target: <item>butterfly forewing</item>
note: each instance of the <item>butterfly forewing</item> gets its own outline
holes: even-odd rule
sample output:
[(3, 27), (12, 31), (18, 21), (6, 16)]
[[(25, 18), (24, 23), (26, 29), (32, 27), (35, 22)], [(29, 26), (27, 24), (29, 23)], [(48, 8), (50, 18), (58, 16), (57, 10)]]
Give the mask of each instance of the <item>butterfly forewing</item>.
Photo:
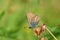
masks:
[(31, 13), (27, 13), (27, 17), (29, 24), (30, 25), (32, 17), (35, 15)]

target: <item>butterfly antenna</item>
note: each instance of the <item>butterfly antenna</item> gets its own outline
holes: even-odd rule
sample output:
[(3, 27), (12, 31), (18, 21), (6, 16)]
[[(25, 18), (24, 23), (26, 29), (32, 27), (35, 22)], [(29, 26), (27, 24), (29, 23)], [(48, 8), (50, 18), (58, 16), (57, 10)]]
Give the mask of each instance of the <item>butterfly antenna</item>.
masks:
[(51, 35), (55, 40), (57, 40), (57, 39), (50, 30), (46, 27), (46, 29)]

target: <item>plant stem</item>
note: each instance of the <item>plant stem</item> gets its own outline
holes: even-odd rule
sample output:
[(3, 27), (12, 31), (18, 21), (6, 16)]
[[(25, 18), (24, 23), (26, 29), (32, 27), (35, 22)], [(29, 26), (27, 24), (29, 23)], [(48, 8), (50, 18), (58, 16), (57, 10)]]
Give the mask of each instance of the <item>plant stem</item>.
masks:
[(38, 39), (39, 40), (39, 36), (38, 37), (37, 35)]
[(51, 35), (55, 40), (57, 40), (57, 39), (50, 30), (46, 27), (46, 29)]

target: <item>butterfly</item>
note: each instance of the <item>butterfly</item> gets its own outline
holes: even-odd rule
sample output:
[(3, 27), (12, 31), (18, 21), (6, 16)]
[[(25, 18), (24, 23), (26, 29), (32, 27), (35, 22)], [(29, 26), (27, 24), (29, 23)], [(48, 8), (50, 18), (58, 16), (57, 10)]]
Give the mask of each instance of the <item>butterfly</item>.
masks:
[(39, 20), (39, 16), (31, 13), (27, 13), (27, 17), (29, 25), (29, 28), (33, 29), (34, 28), (38, 25), (40, 18)]

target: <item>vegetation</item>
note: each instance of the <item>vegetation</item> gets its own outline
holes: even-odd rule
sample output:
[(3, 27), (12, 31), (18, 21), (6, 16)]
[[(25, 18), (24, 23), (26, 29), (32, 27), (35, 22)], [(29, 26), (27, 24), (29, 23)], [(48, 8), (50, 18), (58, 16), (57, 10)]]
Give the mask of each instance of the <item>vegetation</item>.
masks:
[[(60, 0), (0, 0), (0, 40), (37, 40), (37, 39), (36, 35), (35, 37), (32, 30), (27, 27), (29, 27), (28, 22), (26, 17), (26, 13), (28, 12), (32, 12), (34, 14), (38, 15), (40, 17), (40, 21), (38, 25), (40, 25), (44, 23), (45, 23), (47, 28), (55, 35), (58, 40), (60, 40)], [(43, 35), (45, 35), (43, 36), (49, 39), (47, 40), (55, 40), (50, 34), (47, 30), (46, 30)]]

